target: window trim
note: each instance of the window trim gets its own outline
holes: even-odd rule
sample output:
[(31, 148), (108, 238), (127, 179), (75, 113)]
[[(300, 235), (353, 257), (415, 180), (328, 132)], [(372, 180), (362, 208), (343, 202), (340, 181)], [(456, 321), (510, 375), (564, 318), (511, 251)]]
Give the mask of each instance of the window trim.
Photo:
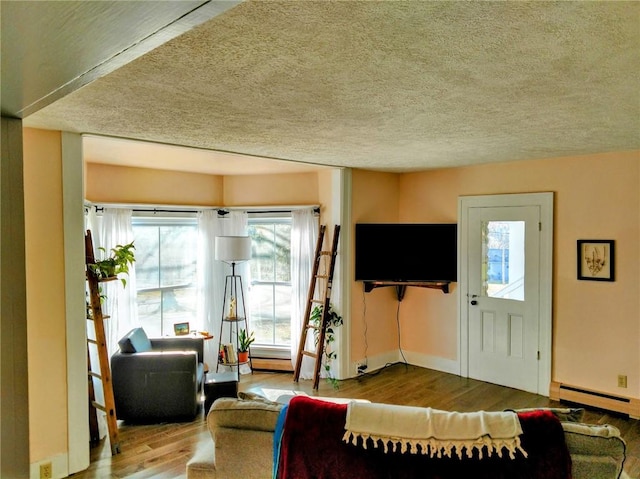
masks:
[[(197, 235), (197, 218), (191, 214), (190, 217), (184, 217), (184, 213), (179, 216), (172, 215), (168, 216), (150, 216), (148, 212), (140, 212), (139, 214), (132, 216), (131, 224), (132, 228), (139, 227), (151, 227), (182, 226), (195, 227)], [(166, 286), (162, 286), (141, 288), (136, 285), (136, 308), (140, 307), (137, 300), (138, 294), (158, 292), (160, 295), (160, 307), (159, 328), (162, 336), (169, 335), (172, 331), (165, 322), (165, 316), (163, 308), (163, 300), (165, 292), (191, 288), (195, 284), (197, 287), (197, 281), (192, 281), (188, 283), (183, 283)], [(194, 317), (190, 323), (197, 324), (198, 317)], [(162, 259), (159, 258), (160, 263), (157, 267), (162, 268)]]
[[(286, 224), (291, 225), (292, 221), (292, 215), (290, 211), (275, 212), (271, 211), (259, 212), (253, 211), (248, 214), (248, 224)], [(291, 345), (283, 345), (254, 343), (251, 348), (253, 358), (254, 357), (281, 359), (289, 359), (291, 354)], [(291, 281), (286, 282), (280, 281), (272, 281), (268, 282), (251, 280), (252, 285), (257, 284), (276, 286), (281, 285), (286, 285), (291, 286)]]

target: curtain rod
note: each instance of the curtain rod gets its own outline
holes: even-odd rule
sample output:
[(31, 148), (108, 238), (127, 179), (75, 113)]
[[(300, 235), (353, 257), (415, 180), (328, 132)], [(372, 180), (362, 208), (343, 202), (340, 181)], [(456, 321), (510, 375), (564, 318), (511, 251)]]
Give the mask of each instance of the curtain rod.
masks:
[[(287, 209), (265, 210), (260, 209), (258, 210), (243, 210), (250, 214), (262, 214), (285, 213), (290, 213), (295, 210), (299, 210), (304, 208), (296, 208), (294, 209)], [(230, 210), (222, 208), (217, 210), (219, 215), (224, 215), (228, 214)], [(320, 214), (320, 207), (316, 206), (312, 208), (315, 214)], [(240, 208), (232, 208), (235, 209), (242, 209)]]
[[(301, 209), (304, 207), (299, 207), (291, 209), (274, 209), (270, 210), (266, 209), (259, 209), (251, 210), (237, 207), (229, 208), (221, 208), (216, 207), (210, 208), (204, 208), (196, 210), (161, 208), (135, 208), (135, 207), (130, 210), (139, 213), (151, 213), (155, 214), (160, 213), (181, 213), (196, 214), (201, 211), (206, 210), (216, 210), (219, 216), (225, 216), (232, 210), (241, 210), (245, 211), (249, 214), (263, 214), (286, 213), (290, 213), (295, 210)], [(96, 212), (103, 212), (105, 208), (104, 206), (92, 205), (88, 205), (94, 207)], [(313, 210), (315, 214), (320, 214), (320, 206), (313, 206)], [(123, 206), (119, 206), (120, 208), (124, 208)]]
[[(173, 209), (148, 208), (143, 209), (135, 208), (131, 208), (131, 212), (143, 212), (156, 214), (157, 213), (184, 213), (195, 214), (202, 210)], [(106, 207), (94, 205), (95, 212), (104, 212)]]

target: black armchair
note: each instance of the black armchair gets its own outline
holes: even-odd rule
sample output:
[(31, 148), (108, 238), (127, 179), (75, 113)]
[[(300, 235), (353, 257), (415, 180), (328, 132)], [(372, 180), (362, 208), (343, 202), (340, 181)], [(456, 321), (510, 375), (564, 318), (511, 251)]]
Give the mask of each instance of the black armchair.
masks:
[(168, 419), (193, 419), (198, 411), (204, 377), (203, 348), (203, 338), (189, 336), (182, 337), (148, 338), (142, 328), (136, 328), (119, 341), (120, 350), (111, 356), (111, 369), (117, 419), (136, 422), (145, 422)]

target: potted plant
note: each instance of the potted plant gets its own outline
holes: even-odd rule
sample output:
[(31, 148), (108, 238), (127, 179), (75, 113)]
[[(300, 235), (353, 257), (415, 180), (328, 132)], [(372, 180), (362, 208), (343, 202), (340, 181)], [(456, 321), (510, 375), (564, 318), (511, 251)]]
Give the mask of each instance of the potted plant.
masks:
[(249, 347), (255, 340), (254, 331), (248, 333), (246, 329), (240, 329), (238, 336), (238, 361), (242, 363), (248, 361), (249, 357)]
[[(133, 250), (135, 249), (133, 242), (125, 245), (118, 245), (111, 249), (111, 255), (105, 259), (99, 260), (92, 264), (88, 265), (89, 269), (95, 274), (98, 279), (106, 279), (116, 277), (120, 274), (129, 274), (129, 266), (135, 262), (135, 258)], [(126, 278), (119, 278), (124, 286), (126, 286)], [(99, 249), (103, 254), (107, 252), (105, 248), (100, 247)]]

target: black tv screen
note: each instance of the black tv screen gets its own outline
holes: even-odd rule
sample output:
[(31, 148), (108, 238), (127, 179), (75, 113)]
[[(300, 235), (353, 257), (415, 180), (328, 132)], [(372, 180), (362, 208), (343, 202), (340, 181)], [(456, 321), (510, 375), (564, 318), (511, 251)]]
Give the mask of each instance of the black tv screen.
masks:
[(379, 281), (408, 282), (433, 281), (457, 281), (457, 224), (403, 224), (381, 223), (357, 223), (355, 227), (355, 281)]

